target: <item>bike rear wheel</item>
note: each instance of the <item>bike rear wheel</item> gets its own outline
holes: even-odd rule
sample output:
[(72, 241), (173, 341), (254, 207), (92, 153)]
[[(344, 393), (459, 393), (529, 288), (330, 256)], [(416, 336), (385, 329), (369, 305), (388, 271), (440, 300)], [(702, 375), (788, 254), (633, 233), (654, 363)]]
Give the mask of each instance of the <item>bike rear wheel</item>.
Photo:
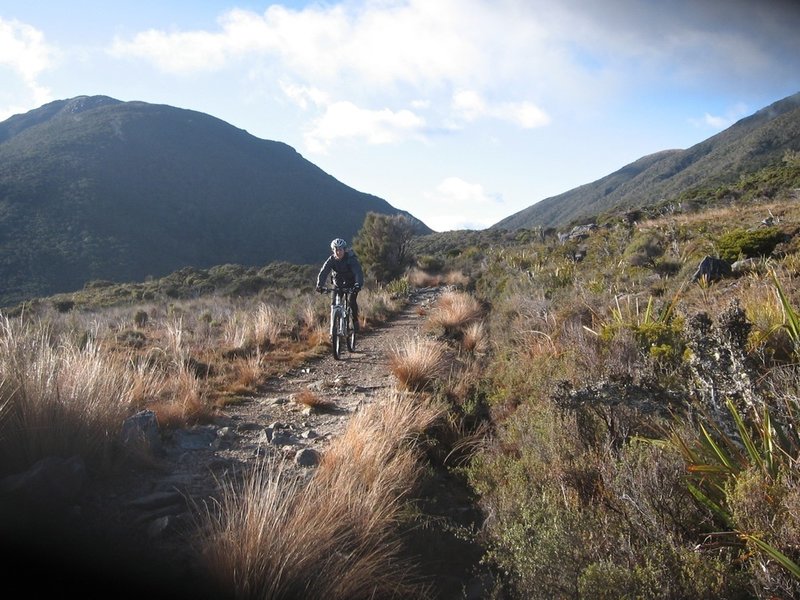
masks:
[(341, 314), (337, 312), (333, 317), (331, 340), (331, 345), (333, 357), (337, 360), (339, 360), (341, 356), (342, 346), (342, 336), (340, 335), (341, 325)]

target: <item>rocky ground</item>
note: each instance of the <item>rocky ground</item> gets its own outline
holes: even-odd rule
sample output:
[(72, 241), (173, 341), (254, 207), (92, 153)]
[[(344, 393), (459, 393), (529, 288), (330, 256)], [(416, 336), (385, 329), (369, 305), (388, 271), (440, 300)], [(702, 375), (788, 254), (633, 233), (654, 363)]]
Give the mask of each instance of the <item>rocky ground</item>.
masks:
[[(76, 592), (113, 585), (115, 596), (127, 591), (176, 597), (219, 597), (225, 593), (209, 586), (193, 554), (190, 541), (197, 511), (218, 494), (220, 481), (232, 479), (266, 455), (284, 456), (299, 472), (310, 473), (331, 439), (343, 432), (351, 415), (363, 405), (386, 399), (394, 383), (388, 367), (389, 350), (406, 337), (419, 334), (425, 307), (435, 299), (436, 290), (430, 289), (417, 293), (402, 313), (388, 323), (362, 332), (355, 353), (347, 353), (338, 361), (328, 354), (267, 383), (259, 395), (224, 409), (214, 423), (176, 431), (161, 442), (154, 459), (136, 465), (108, 480), (87, 485), (78, 502), (56, 523), (43, 518), (19, 526), (24, 542), (13, 547), (21, 569), (9, 566), (9, 574), (22, 577), (28, 567), (38, 563), (40, 573), (53, 574), (28, 580), (36, 586), (64, 591), (74, 584)], [(434, 469), (417, 502), (423, 516), (408, 537), (409, 551), (421, 566), (420, 575), (430, 579), (439, 598), (481, 597), (485, 576), (478, 573), (479, 548), (457, 532), (476, 525), (480, 519), (463, 484), (441, 469)], [(310, 393), (324, 405), (312, 408), (296, 401), (297, 395)]]

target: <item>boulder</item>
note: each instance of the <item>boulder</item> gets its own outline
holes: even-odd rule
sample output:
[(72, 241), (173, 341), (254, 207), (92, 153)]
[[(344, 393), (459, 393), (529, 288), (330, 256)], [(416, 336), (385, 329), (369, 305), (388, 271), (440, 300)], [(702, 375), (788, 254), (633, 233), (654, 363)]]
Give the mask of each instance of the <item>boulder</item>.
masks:
[(696, 282), (702, 279), (706, 281), (715, 281), (731, 275), (731, 267), (727, 261), (710, 256), (705, 256), (699, 264), (697, 269), (692, 277), (692, 281)]

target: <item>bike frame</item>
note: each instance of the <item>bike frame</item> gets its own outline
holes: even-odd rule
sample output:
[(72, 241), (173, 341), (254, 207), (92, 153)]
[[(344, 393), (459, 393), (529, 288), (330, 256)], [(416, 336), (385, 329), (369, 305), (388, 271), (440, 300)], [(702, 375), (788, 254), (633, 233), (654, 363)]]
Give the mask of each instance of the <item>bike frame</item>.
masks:
[(345, 291), (336, 289), (338, 290), (334, 290), (335, 297), (331, 306), (330, 323), (330, 335), (339, 334), (345, 335), (346, 331), (334, 332), (335, 317), (338, 312), (340, 316), (339, 322), (345, 329), (348, 322), (347, 318), (350, 310), (349, 303), (349, 292), (345, 294)]
[(352, 327), (352, 313), (349, 301), (350, 294), (354, 291), (353, 288), (323, 288), (323, 291), (332, 293), (330, 319), (330, 339), (334, 358), (340, 359), (342, 348), (345, 344), (349, 352), (355, 351), (355, 333)]

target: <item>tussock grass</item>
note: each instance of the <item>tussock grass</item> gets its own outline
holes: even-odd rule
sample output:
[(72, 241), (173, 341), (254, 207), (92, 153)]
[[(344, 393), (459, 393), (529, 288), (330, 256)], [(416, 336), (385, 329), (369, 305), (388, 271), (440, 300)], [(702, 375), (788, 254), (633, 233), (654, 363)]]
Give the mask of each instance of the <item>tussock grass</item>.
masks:
[(460, 341), (460, 347), (463, 352), (470, 354), (481, 354), (487, 352), (489, 345), (489, 340), (483, 322), (471, 322), (463, 329), (463, 335)]
[(264, 357), (259, 350), (249, 356), (235, 360), (234, 364), (236, 371), (235, 385), (249, 390), (253, 389), (260, 380), (263, 370), (263, 364)]
[(206, 401), (202, 387), (197, 377), (187, 369), (183, 368), (175, 375), (168, 379), (168, 393), (162, 396), (159, 401), (149, 403), (146, 407), (155, 412), (160, 426), (174, 428), (190, 423), (209, 421), (213, 415), (213, 410), (210, 404)]
[(281, 318), (278, 311), (275, 307), (262, 303), (260, 303), (255, 314), (252, 329), (252, 333), (253, 343), (260, 349), (266, 349), (277, 344), (283, 329)]
[(402, 309), (404, 303), (402, 299), (393, 297), (389, 292), (381, 289), (366, 289), (359, 293), (358, 298), (360, 324), (362, 325), (362, 329), (368, 326), (372, 323), (379, 324), (387, 321)]
[[(263, 379), (306, 359), (327, 342), (326, 301), (308, 293), (281, 304), (217, 297), (152, 304), (62, 313), (43, 303), (13, 319), (0, 315), (0, 447), (3, 457), (0, 463), (19, 470), (50, 454), (81, 454), (89, 463), (109, 464), (122, 422), (135, 411), (147, 408), (155, 412), (162, 427), (175, 427), (209, 420), (218, 406), (234, 394), (253, 393)], [(362, 304), (362, 320), (370, 319), (371, 306), (377, 306), (383, 320), (400, 306), (377, 292), (373, 297), (376, 304)], [(285, 323), (298, 321), (299, 327), (288, 337)]]
[(321, 313), (317, 308), (314, 303), (307, 299), (301, 306), (298, 311), (298, 318), (302, 331), (310, 334), (323, 322), (320, 318)]
[(464, 328), (476, 321), (482, 316), (482, 310), (479, 302), (471, 295), (465, 292), (455, 291), (450, 290), (443, 293), (438, 299), (427, 318), (426, 326), (429, 330), (442, 332), (443, 337), (459, 338), (463, 336)]
[(254, 352), (258, 350), (267, 350), (277, 344), (283, 331), (288, 314), (284, 314), (275, 307), (262, 302), (252, 310), (237, 309), (225, 323), (224, 338), (225, 342), (231, 347), (248, 352)]
[(429, 403), (397, 395), (368, 407), (353, 417), (345, 433), (331, 444), (310, 480), (306, 484), (288, 475), (284, 464), (267, 460), (246, 476), (241, 487), (228, 483), (217, 510), (208, 510), (199, 542), (207, 567), (222, 587), (240, 598), (375, 599), (384, 598), (426, 598), (427, 586), (415, 578), (413, 564), (403, 557), (403, 546), (396, 532), (402, 518), (403, 500), (414, 487), (421, 473), (417, 436), (441, 417), (441, 409)]
[(107, 468), (111, 463), (114, 447), (123, 421), (132, 411), (137, 392), (144, 383), (128, 369), (126, 361), (103, 353), (100, 346), (88, 342), (82, 349), (71, 345), (52, 345), (48, 328), (40, 324), (24, 323), (3, 318), (0, 322), (0, 371), (3, 375), (0, 401), (3, 415), (0, 426), (0, 463), (3, 471), (22, 469), (42, 458), (53, 455), (67, 456), (77, 454), (96, 468)]
[(408, 281), (412, 286), (420, 288), (429, 287), (438, 287), (443, 285), (463, 287), (469, 284), (469, 277), (459, 270), (448, 270), (442, 273), (432, 273), (424, 270), (417, 267), (413, 267), (405, 274)]
[(425, 338), (415, 337), (409, 337), (400, 342), (391, 349), (389, 355), (389, 369), (396, 379), (399, 389), (415, 392), (423, 391), (432, 387), (443, 373), (445, 369), (444, 361), (446, 356), (445, 347), (439, 342)]
[(327, 409), (335, 406), (335, 402), (329, 399), (323, 397), (308, 389), (299, 392), (293, 395), (292, 400), (299, 405), (317, 409)]
[(443, 278), (441, 274), (433, 274), (415, 267), (408, 270), (406, 277), (410, 285), (418, 288), (429, 287), (436, 287), (441, 285), (443, 281)]

